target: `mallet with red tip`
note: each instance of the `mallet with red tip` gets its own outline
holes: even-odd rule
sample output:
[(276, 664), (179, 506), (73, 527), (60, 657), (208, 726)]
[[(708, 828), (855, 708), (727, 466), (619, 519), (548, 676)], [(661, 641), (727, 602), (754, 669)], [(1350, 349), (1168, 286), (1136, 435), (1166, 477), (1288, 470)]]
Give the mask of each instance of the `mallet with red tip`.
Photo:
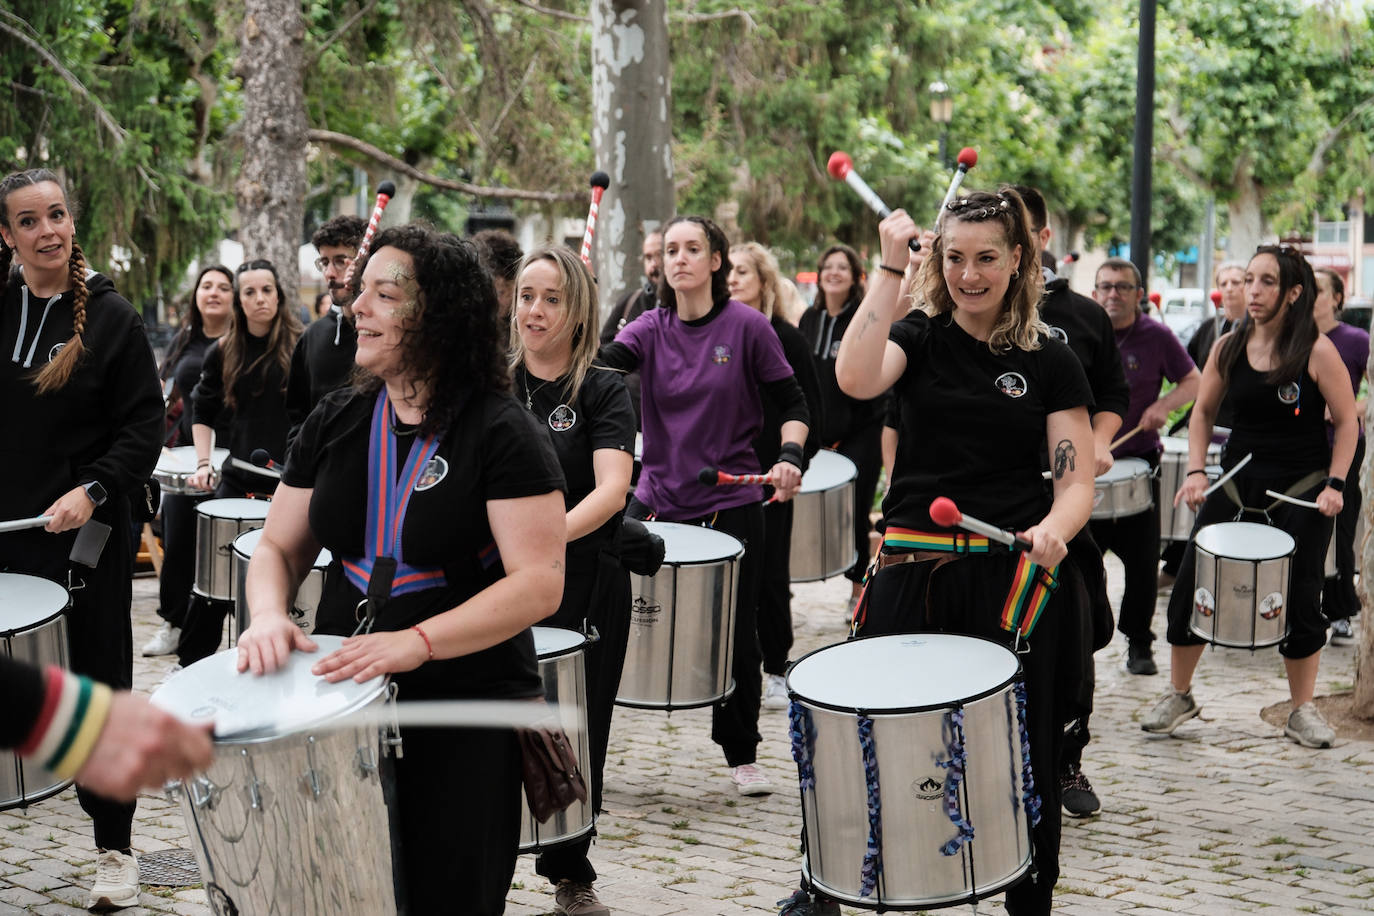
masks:
[(952, 499), (945, 497), (937, 497), (931, 504), (929, 510), (930, 518), (937, 524), (946, 528), (958, 527), (987, 537), (1015, 549), (1029, 552), (1034, 545), (1011, 532), (962, 514)]
[(717, 468), (706, 467), (701, 469), (698, 474), (699, 482), (707, 486), (738, 485), (773, 485), (774, 481), (771, 474), (741, 474), (737, 475), (722, 471)]
[(940, 223), (946, 209), (961, 185), (969, 170), (976, 165), (978, 158), (977, 151), (970, 147), (966, 147), (960, 150), (957, 159), (957, 166), (935, 222), (935, 228), (938, 233)]

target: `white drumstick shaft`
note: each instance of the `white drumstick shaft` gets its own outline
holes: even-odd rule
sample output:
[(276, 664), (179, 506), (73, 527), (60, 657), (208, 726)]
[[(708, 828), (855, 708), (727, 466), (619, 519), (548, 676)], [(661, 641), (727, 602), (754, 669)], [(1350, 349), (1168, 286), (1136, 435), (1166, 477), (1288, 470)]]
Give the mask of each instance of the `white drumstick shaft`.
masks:
[(22, 530), (39, 527), (43, 527), (51, 521), (52, 516), (39, 516), (31, 518), (0, 522), (0, 532), (6, 532)]
[(1253, 457), (1252, 453), (1247, 453), (1238, 463), (1225, 473), (1211, 486), (1204, 491), (1203, 496), (1205, 498), (1222, 486), (1246, 465)]
[(952, 179), (935, 221), (935, 228), (937, 233), (945, 211), (949, 204), (953, 199), (958, 189), (962, 184), (968, 170), (968, 168), (961, 163), (957, 169)]
[(1010, 546), (1014, 543), (1015, 539), (1014, 535), (995, 526), (963, 514), (958, 523), (960, 527)]
[(231, 466), (248, 472), (275, 479), (281, 479), (281, 472), (270, 469), (259, 467), (255, 465), (237, 458), (231, 456), (225, 460)]
[(844, 180), (880, 217), (885, 218), (893, 212), (853, 169), (852, 169), (846, 173)]
[(1265, 492), (1270, 497), (1295, 505), (1312, 509), (1319, 509), (1318, 504), (1314, 501), (1305, 500), (1282, 493), (1267, 489)]
[[(416, 701), (376, 704), (340, 717), (312, 725), (304, 731), (314, 732), (376, 726), (475, 728), (504, 728), (529, 727), (558, 719), (558, 705), (524, 700), (487, 701), (483, 700), (450, 700), (446, 701)], [(236, 722), (219, 720), (224, 727), (216, 729), (216, 739), (231, 740), (237, 736), (276, 733), (279, 729), (270, 722), (256, 723), (250, 727)]]

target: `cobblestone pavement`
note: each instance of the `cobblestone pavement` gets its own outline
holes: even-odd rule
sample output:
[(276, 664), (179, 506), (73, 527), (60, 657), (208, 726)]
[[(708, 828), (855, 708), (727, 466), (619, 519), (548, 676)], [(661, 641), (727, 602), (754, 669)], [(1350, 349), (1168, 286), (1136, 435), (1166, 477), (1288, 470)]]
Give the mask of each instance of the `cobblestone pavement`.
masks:
[[(1056, 912), (1078, 916), (1093, 914), (1366, 913), (1374, 909), (1374, 743), (1344, 742), (1324, 752), (1302, 749), (1258, 717), (1261, 708), (1288, 696), (1277, 652), (1209, 651), (1193, 688), (1203, 712), (1168, 739), (1141, 733), (1137, 721), (1167, 686), (1167, 645), (1159, 655), (1161, 675), (1135, 678), (1124, 671), (1124, 643), (1119, 639), (1098, 654), (1097, 709), (1084, 768), (1103, 800), (1102, 814), (1080, 822), (1066, 818)], [(616, 913), (650, 916), (776, 912), (775, 901), (790, 894), (798, 875), (800, 815), (783, 711), (763, 711), (760, 762), (780, 789), (770, 797), (742, 798), (732, 789), (722, 755), (709, 738), (709, 711), (664, 713), (619, 709), (614, 722), (601, 835), (592, 852), (600, 896)], [(0, 811), (0, 913), (76, 914), (95, 867), (89, 825), (70, 790), (26, 810)], [(796, 656), (843, 638), (849, 584), (843, 579), (795, 587)], [(141, 798), (133, 843), (139, 853), (190, 847), (179, 810), (159, 796)], [(528, 856), (521, 859), (506, 911), (517, 916), (553, 913), (553, 895)], [(209, 914), (203, 890), (146, 887), (139, 906), (125, 913)], [(1318, 694), (1344, 690), (1353, 680), (1353, 648), (1331, 648), (1324, 655)], [(156, 582), (145, 577), (135, 581), (135, 646), (142, 645), (155, 627)], [(136, 687), (150, 690), (174, 661), (167, 657), (136, 660)], [(1120, 568), (1109, 558), (1110, 581), (1120, 590)], [(999, 899), (980, 904), (980, 912), (1002, 912)], [(1162, 634), (1163, 600), (1155, 629)], [(462, 913), (459, 889), (453, 912)]]

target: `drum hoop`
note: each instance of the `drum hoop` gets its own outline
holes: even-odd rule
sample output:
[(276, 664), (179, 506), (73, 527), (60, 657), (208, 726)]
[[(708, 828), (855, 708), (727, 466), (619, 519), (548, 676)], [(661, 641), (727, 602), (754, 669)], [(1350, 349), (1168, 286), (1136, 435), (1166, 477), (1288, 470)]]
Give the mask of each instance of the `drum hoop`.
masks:
[[(899, 634), (882, 634), (860, 637), (816, 649), (802, 656), (789, 668), (788, 681), (788, 698), (822, 710), (872, 718), (886, 716), (901, 716), (943, 710), (956, 709), (1003, 692), (1010, 686), (1025, 680), (1023, 667), (1019, 656), (999, 641), (983, 636), (942, 631), (915, 631)], [(952, 636), (983, 641), (1004, 649), (1016, 658), (1016, 668), (1013, 674), (998, 684), (970, 696), (943, 702), (904, 707), (855, 707), (836, 704), (811, 698), (790, 688), (790, 671), (809, 657), (838, 645), (846, 645), (870, 639), (894, 636)]]
[(732, 555), (723, 556), (715, 559), (703, 560), (675, 561), (665, 556), (662, 566), (671, 566), (678, 569), (695, 567), (710, 566), (729, 561), (738, 562), (746, 551), (742, 549)]
[[(325, 718), (318, 718), (292, 731), (267, 734), (248, 732), (226, 738), (214, 737), (212, 742), (216, 748), (264, 745), (285, 740), (315, 738), (319, 726), (330, 722), (337, 718), (349, 715), (367, 707), (381, 698), (385, 703), (390, 681), (390, 676), (384, 676), (376, 689), (349, 706)], [(324, 729), (325, 736), (334, 734), (338, 729)], [(359, 728), (373, 728), (373, 726), (358, 725)], [(375, 726), (376, 730), (381, 731), (383, 726)]]
[(67, 604), (44, 619), (27, 624), (22, 627), (0, 630), (0, 639), (10, 639), (40, 629), (49, 625), (60, 618), (63, 618), (71, 606), (71, 599), (69, 594)]
[(552, 629), (557, 629), (576, 634), (582, 637), (582, 641), (568, 648), (541, 655), (536, 651), (536, 658), (539, 663), (563, 659), (583, 652), (596, 641), (589, 635), (580, 630), (564, 627), (548, 627)]

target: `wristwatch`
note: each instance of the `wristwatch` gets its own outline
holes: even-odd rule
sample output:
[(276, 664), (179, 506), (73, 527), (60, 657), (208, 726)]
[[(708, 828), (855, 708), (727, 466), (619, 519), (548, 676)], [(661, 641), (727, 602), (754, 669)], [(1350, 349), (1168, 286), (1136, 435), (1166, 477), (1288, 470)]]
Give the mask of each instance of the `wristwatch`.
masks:
[(1334, 477), (1328, 477), (1323, 482), (1324, 486), (1330, 488), (1339, 493), (1343, 492), (1345, 485), (1345, 479)]
[(94, 506), (99, 507), (107, 500), (108, 496), (107, 492), (101, 483), (97, 481), (93, 481), (83, 485), (87, 496), (92, 502)]

